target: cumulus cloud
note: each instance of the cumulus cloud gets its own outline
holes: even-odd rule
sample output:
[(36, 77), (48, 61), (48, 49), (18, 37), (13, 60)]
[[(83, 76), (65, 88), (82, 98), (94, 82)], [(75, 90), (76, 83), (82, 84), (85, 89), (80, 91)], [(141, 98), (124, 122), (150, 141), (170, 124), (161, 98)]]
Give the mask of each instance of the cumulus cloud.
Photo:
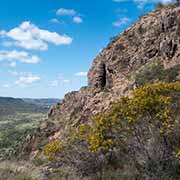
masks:
[(1, 86), (4, 88), (9, 88), (11, 86), (9, 84), (5, 84)]
[(13, 71), (9, 70), (8, 73), (14, 76), (18, 76), (19, 74), (19, 72), (15, 71)]
[(176, 0), (161, 0), (159, 1), (165, 4), (172, 3), (176, 2)]
[(31, 72), (25, 72), (19, 71), (21, 72), (15, 71), (10, 70), (7, 72), (13, 76), (32, 76), (33, 73)]
[(15, 62), (10, 62), (9, 65), (11, 67), (16, 67), (17, 63)]
[(76, 13), (77, 12), (73, 9), (69, 9), (61, 8), (57, 10), (56, 13), (57, 15), (62, 16), (66, 15), (69, 16), (74, 16)]
[(122, 17), (124, 18), (121, 18), (117, 21), (113, 22), (113, 25), (117, 27), (122, 27), (120, 26), (125, 25), (130, 22), (130, 19), (126, 17)]
[(71, 80), (65, 79), (61, 81), (66, 84), (66, 83), (70, 83), (70, 81)]
[(52, 23), (59, 24), (61, 22), (56, 18), (54, 18), (49, 21)]
[(87, 76), (87, 72), (78, 72), (74, 75), (77, 76), (82, 77), (86, 77)]
[(57, 80), (52, 81), (50, 84), (52, 87), (57, 87), (59, 85), (59, 81)]
[(79, 24), (83, 22), (83, 20), (81, 16), (80, 18), (81, 15), (77, 13), (74, 9), (69, 9), (61, 8), (56, 11), (56, 15), (61, 16), (68, 16), (72, 17), (73, 22), (77, 24)]
[(76, 16), (74, 17), (73, 18), (73, 22), (79, 24), (83, 22), (83, 19), (80, 17)]
[(35, 25), (29, 22), (30, 21), (25, 21), (17, 27), (14, 28), (9, 31), (0, 30), (0, 36), (5, 38), (9, 38), (14, 41), (8, 43), (9, 46), (13, 46), (12, 45), (24, 48), (30, 50), (30, 49), (35, 50), (47, 50), (48, 48), (48, 43), (51, 43), (55, 45), (67, 45), (72, 43), (72, 38), (66, 35), (61, 35), (55, 32), (51, 32), (47, 30), (41, 29)]
[(15, 82), (16, 85), (29, 85), (40, 80), (41, 78), (39, 76), (35, 75), (28, 75), (30, 76), (26, 76), (18, 77), (20, 78), (16, 81)]
[(31, 55), (27, 52), (23, 51), (11, 50), (13, 51), (0, 50), (0, 61), (8, 61), (10, 62), (10, 66), (14, 67), (16, 66), (16, 62), (18, 62), (30, 64), (35, 64), (40, 62), (40, 58), (39, 57), (34, 55)]
[(65, 84), (68, 84), (72, 81), (63, 77), (65, 76), (62, 74), (58, 74), (56, 79), (51, 82), (50, 81), (50, 86), (55, 87)]

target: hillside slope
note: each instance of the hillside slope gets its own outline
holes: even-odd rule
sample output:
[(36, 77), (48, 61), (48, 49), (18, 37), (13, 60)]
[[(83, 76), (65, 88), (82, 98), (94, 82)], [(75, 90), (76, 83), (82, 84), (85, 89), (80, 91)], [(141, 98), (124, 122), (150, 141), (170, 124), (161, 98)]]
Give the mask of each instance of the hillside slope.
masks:
[(24, 99), (8, 97), (0, 97), (0, 116), (11, 115), (13, 115), (17, 113), (46, 113), (52, 105), (56, 104), (59, 100), (55, 99)]
[(23, 98), (23, 101), (27, 102), (27, 103), (36, 105), (37, 106), (44, 107), (45, 109), (45, 107), (49, 109), (49, 108), (55, 104), (56, 104), (61, 100), (57, 99), (45, 98), (41, 99), (37, 99), (27, 98)]
[(159, 179), (176, 180), (180, 178), (179, 166), (180, 162), (179, 126), (180, 122), (179, 112), (180, 104), (180, 6), (169, 6), (153, 11), (139, 19), (136, 23), (119, 35), (96, 57), (88, 74), (88, 86), (80, 89), (79, 91), (68, 93), (63, 100), (49, 110), (47, 121), (41, 123), (38, 136), (28, 139), (24, 149), (31, 153), (31, 157), (43, 151), (51, 161), (56, 154), (56, 163), (51, 163), (52, 166), (65, 167), (75, 172), (79, 175), (79, 179), (89, 176), (93, 179), (94, 175), (98, 175), (95, 179), (102, 179), (155, 180)]
[(127, 95), (131, 90), (144, 84), (147, 82), (165, 81), (170, 82), (180, 79), (180, 32), (180, 7), (168, 7), (156, 10), (140, 18), (141, 19), (115, 38), (95, 59), (91, 68), (88, 74), (88, 86), (83, 88), (79, 91), (70, 93), (66, 95), (63, 101), (52, 108), (49, 113), (49, 120), (62, 125), (60, 131), (66, 130), (70, 126), (75, 126), (83, 122), (88, 120), (89, 117), (100, 112), (104, 112), (112, 106), (116, 102), (117, 102), (122, 95)]

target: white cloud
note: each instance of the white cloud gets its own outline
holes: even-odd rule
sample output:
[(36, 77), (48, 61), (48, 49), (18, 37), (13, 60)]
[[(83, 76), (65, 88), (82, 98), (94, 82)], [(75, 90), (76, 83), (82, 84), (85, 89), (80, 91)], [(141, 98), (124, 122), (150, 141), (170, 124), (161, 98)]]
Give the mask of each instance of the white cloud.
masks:
[(9, 88), (11, 86), (9, 84), (5, 84), (1, 87), (5, 88)]
[(26, 76), (18, 77), (20, 78), (16, 81), (15, 82), (16, 85), (29, 85), (40, 80), (41, 78), (39, 76), (33, 75), (28, 75), (30, 76)]
[(115, 2), (125, 2), (129, 0), (127, 0), (112, 0)]
[(25, 21), (17, 27), (12, 29), (9, 31), (8, 32), (4, 31), (5, 30), (0, 31), (0, 36), (5, 38), (9, 38), (14, 41), (6, 43), (6, 45), (10, 46), (12, 45), (20, 47), (27, 49), (42, 50), (47, 50), (48, 48), (48, 43), (51, 43), (55, 45), (67, 45), (72, 43), (72, 38), (66, 35), (61, 35), (55, 32), (51, 32), (47, 30), (41, 29), (35, 25), (30, 23), (29, 21)]
[(26, 63), (31, 64), (35, 64), (40, 62), (40, 58), (38, 56), (32, 55), (32, 56), (28, 54), (30, 53), (23, 51), (12, 50), (12, 51), (1, 50), (0, 53), (0, 61), (10, 61), (10, 66), (14, 67), (16, 66), (16, 62)]
[(21, 72), (9, 70), (8, 73), (14, 76), (32, 76), (33, 75), (32, 72)]
[(8, 66), (12, 67), (16, 67), (17, 63), (16, 62), (12, 62), (8, 64), (10, 65)]
[(80, 17), (81, 15), (77, 13), (74, 9), (69, 9), (61, 8), (56, 11), (56, 15), (63, 16), (71, 16), (72, 17), (72, 21), (77, 24), (79, 24), (83, 22), (83, 19)]
[(53, 81), (50, 83), (50, 86), (55, 87), (65, 84), (67, 84), (71, 82), (69, 79), (65, 79), (63, 75), (64, 74), (60, 74), (56, 76), (58, 77)]
[(13, 42), (7, 41), (3, 42), (0, 44), (5, 47), (9, 47), (13, 46)]
[(56, 13), (57, 15), (62, 16), (66, 15), (69, 16), (74, 16), (76, 13), (77, 12), (73, 9), (69, 9), (61, 8), (57, 10)]
[(165, 4), (172, 3), (176, 2), (176, 0), (161, 0), (159, 1)]
[(52, 23), (59, 24), (61, 22), (56, 18), (54, 18), (49, 21)]
[(130, 22), (130, 19), (126, 17), (122, 17), (124, 18), (120, 18), (118, 21), (114, 22), (113, 23), (114, 26), (119, 27), (123, 25), (125, 25)]
[(70, 80), (65, 79), (61, 81), (64, 83), (70, 83)]
[(87, 72), (77, 72), (75, 75), (75, 76), (86, 77), (87, 76)]
[(16, 71), (13, 71), (9, 70), (8, 73), (14, 76), (18, 76), (20, 74)]
[(58, 80), (53, 80), (55, 81), (52, 81), (50, 85), (53, 87), (57, 87), (59, 84)]
[(73, 22), (79, 24), (83, 22), (83, 19), (81, 17), (77, 16), (73, 17)]

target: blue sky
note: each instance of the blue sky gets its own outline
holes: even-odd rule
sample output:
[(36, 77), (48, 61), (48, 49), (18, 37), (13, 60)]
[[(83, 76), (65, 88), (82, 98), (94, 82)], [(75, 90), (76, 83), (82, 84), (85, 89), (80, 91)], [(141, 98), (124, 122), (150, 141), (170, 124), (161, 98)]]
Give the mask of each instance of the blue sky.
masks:
[[(95, 56), (105, 47), (110, 38), (118, 34), (137, 20), (139, 16), (153, 9), (155, 0), (75, 0), (25, 0), (1, 0), (0, 13), (0, 96), (44, 98), (48, 97), (63, 98), (64, 94), (73, 90), (77, 90), (82, 86), (87, 85), (87, 72), (90, 67)], [(163, 0), (165, 3), (171, 0)]]

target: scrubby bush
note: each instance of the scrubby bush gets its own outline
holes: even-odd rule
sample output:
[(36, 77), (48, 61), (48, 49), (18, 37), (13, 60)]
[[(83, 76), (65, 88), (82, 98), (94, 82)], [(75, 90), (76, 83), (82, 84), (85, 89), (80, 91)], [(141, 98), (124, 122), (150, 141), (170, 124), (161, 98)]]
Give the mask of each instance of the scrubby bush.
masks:
[[(180, 128), (179, 124), (180, 118), (179, 114), (180, 100), (180, 82), (174, 83), (160, 83), (145, 86), (134, 91), (131, 98), (122, 98), (120, 102), (113, 106), (113, 107), (107, 114), (103, 114), (96, 117), (94, 125), (89, 128), (88, 136), (89, 136), (88, 140), (90, 149), (97, 151), (103, 151), (111, 152), (116, 151), (120, 152), (126, 156), (127, 154), (127, 159), (130, 163), (128, 166), (132, 165), (136, 172), (136, 176), (140, 177), (144, 179), (152, 177), (154, 178), (165, 179), (172, 178), (176, 179), (180, 178), (179, 167), (180, 163), (178, 159), (178, 152), (177, 150), (180, 146), (178, 141)], [(108, 141), (112, 142), (107, 146)]]
[[(180, 141), (179, 143), (180, 135), (180, 82), (175, 82), (173, 83), (157, 83), (143, 86), (133, 91), (130, 97), (122, 97), (119, 103), (117, 103), (106, 113), (95, 116), (89, 124), (83, 124), (78, 127), (74, 131), (70, 133), (67, 139), (64, 143), (66, 145), (59, 149), (56, 156), (56, 160), (74, 169), (81, 177), (91, 177), (96, 176), (97, 179), (107, 179), (108, 173), (124, 175), (124, 179), (134, 179), (145, 180), (154, 179), (175, 180), (180, 178)], [(45, 152), (48, 154), (54, 153), (54, 149), (51, 153), (51, 148), (49, 148), (49, 152)]]
[(176, 78), (179, 74), (180, 70), (180, 66), (178, 65), (175, 66), (171, 68), (167, 69), (164, 68), (163, 64), (162, 64), (157, 60), (155, 60), (151, 62), (138, 69), (137, 71), (131, 74), (131, 80), (132, 78), (135, 82), (137, 87), (144, 86), (144, 85), (152, 83), (161, 81), (166, 82), (172, 82), (176, 80)]

